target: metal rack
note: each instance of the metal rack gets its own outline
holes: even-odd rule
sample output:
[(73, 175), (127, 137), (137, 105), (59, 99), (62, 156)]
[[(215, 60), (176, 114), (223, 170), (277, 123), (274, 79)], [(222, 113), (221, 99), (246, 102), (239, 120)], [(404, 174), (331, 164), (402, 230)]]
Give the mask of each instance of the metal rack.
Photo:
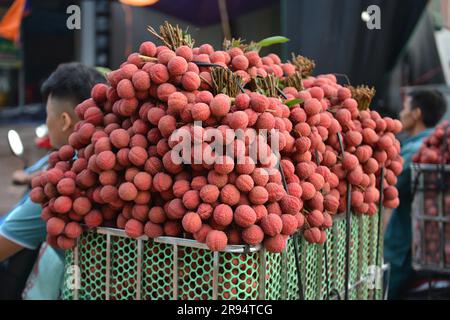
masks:
[[(446, 227), (450, 230), (450, 207), (445, 201), (445, 197), (450, 195), (450, 165), (416, 164), (411, 164), (412, 176), (412, 187), (414, 196), (412, 218), (413, 241), (412, 248), (412, 264), (414, 269), (418, 271), (443, 273), (444, 274), (450, 274), (450, 253), (445, 250), (446, 245), (450, 247), (450, 232), (446, 232)], [(437, 209), (437, 215), (430, 215), (426, 204), (427, 200), (432, 201)], [(427, 234), (427, 226), (433, 226), (437, 227), (436, 239), (432, 239), (433, 235)], [(434, 252), (430, 251), (428, 245), (432, 242), (439, 245)]]

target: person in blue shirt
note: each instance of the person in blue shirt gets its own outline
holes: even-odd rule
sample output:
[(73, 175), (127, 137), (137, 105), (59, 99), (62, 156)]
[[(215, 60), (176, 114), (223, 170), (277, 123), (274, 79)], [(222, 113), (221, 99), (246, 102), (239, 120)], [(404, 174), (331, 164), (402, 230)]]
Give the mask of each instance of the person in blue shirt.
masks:
[[(49, 136), (52, 147), (56, 149), (67, 143), (69, 135), (73, 132), (75, 125), (79, 120), (75, 113), (74, 108), (81, 102), (90, 97), (92, 87), (97, 83), (106, 82), (105, 77), (95, 69), (76, 62), (60, 64), (42, 86), (41, 91), (46, 102), (47, 117), (46, 121)], [(0, 262), (4, 261), (25, 248), (30, 249), (37, 249), (46, 240), (46, 228), (45, 223), (41, 218), (41, 206), (32, 202), (27, 194), (4, 219), (0, 225)], [(47, 288), (37, 288), (35, 298), (45, 299), (58, 297), (58, 293), (62, 278), (62, 256), (60, 252), (56, 253), (45, 243), (39, 255), (42, 261), (36, 265), (32, 275), (35, 282), (45, 284)], [(46, 260), (52, 265), (46, 264), (44, 272), (39, 272), (39, 266), (43, 264)], [(39, 273), (46, 277), (46, 281), (39, 281)], [(4, 272), (4, 269), (0, 268), (0, 272)], [(45, 163), (40, 162), (43, 166)]]
[[(13, 180), (21, 184), (30, 184), (32, 177), (38, 174), (47, 166), (49, 155), (47, 154), (37, 161), (32, 165), (22, 170), (18, 170), (13, 173)], [(15, 206), (14, 208), (21, 205), (25, 202), (27, 198), (29, 193), (27, 192)], [(7, 219), (8, 213), (0, 217), (0, 225)]]
[(411, 221), (411, 206), (413, 199), (411, 188), (411, 171), (410, 167), (413, 155), (417, 153), (424, 139), (430, 135), (434, 128), (446, 113), (447, 107), (445, 99), (441, 93), (435, 90), (422, 90), (409, 92), (404, 99), (403, 108), (400, 114), (400, 118), (406, 138), (401, 143), (401, 155), (404, 160), (403, 170), (401, 174), (398, 178), (397, 186), (400, 202), (399, 207), (391, 211), (386, 211), (384, 218), (385, 231), (384, 242), (384, 256), (385, 262), (389, 263), (391, 268), (388, 296), (389, 299), (397, 299), (401, 298), (403, 292), (407, 287), (414, 274), (411, 263), (412, 222)]

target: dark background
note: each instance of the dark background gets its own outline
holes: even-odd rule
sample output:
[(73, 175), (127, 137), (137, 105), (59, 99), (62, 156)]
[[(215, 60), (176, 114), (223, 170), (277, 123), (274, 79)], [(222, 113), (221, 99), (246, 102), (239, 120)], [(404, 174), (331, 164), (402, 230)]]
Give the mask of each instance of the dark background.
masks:
[[(261, 53), (275, 52), (285, 59), (290, 57), (292, 52), (299, 53), (316, 61), (315, 74), (336, 73), (347, 75), (352, 85), (364, 84), (376, 87), (377, 93), (372, 107), (387, 115), (396, 116), (401, 106), (401, 87), (414, 85), (443, 84), (444, 80), (433, 37), (434, 22), (426, 9), (428, 1), (424, 0), (272, 0), (226, 0), (232, 36), (250, 41), (274, 35), (283, 35), (291, 39), (288, 43), (264, 49)], [(98, 59), (95, 64), (115, 68), (145, 40), (154, 40), (145, 29), (149, 25), (157, 27), (166, 19), (188, 29), (198, 43), (209, 42), (217, 48), (221, 45), (223, 37), (217, 0), (161, 0), (153, 6), (126, 8), (117, 1), (96, 0), (96, 5), (107, 3), (111, 9), (107, 18), (110, 24), (107, 57), (101, 61)], [(80, 59), (80, 53), (83, 49), (80, 43), (81, 32), (68, 30), (66, 26), (66, 7), (72, 4), (80, 4), (82, 1), (50, 0), (29, 0), (30, 14), (23, 19), (22, 39), (26, 87), (26, 103), (40, 103), (39, 88), (42, 82), (59, 63)], [(369, 30), (360, 15), (368, 6), (374, 4), (381, 8), (381, 30)], [(0, 0), (0, 16), (12, 1)], [(13, 94), (9, 105), (17, 105), (17, 100)], [(11, 75), (12, 83), (17, 79), (17, 75)], [(339, 77), (339, 82), (346, 83), (345, 78)]]

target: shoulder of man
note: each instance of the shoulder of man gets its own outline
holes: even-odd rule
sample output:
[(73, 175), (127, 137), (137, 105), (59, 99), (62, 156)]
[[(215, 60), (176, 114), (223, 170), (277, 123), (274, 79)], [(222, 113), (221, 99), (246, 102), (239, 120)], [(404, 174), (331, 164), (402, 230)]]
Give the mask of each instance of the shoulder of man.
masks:
[(423, 132), (416, 136), (408, 139), (403, 144), (402, 142), (401, 151), (401, 155), (405, 160), (409, 160), (420, 148), (425, 138), (426, 138), (431, 134), (432, 130), (431, 128), (424, 130)]

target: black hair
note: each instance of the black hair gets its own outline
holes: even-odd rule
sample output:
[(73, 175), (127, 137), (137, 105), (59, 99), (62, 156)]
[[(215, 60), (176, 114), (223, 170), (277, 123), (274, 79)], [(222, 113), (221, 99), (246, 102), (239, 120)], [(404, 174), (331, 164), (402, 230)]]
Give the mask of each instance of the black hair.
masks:
[(442, 118), (445, 114), (447, 110), (447, 104), (445, 99), (441, 92), (434, 90), (416, 90), (418, 91), (413, 91), (408, 94), (411, 98), (411, 108), (420, 108), (422, 115), (422, 119), (424, 123), (427, 128), (434, 127)]
[(92, 87), (97, 83), (106, 83), (106, 80), (104, 76), (94, 68), (90, 67), (78, 62), (62, 63), (56, 69), (41, 86), (41, 93), (44, 99), (46, 100), (50, 94), (55, 98), (72, 100), (76, 105), (91, 97), (90, 96)]

